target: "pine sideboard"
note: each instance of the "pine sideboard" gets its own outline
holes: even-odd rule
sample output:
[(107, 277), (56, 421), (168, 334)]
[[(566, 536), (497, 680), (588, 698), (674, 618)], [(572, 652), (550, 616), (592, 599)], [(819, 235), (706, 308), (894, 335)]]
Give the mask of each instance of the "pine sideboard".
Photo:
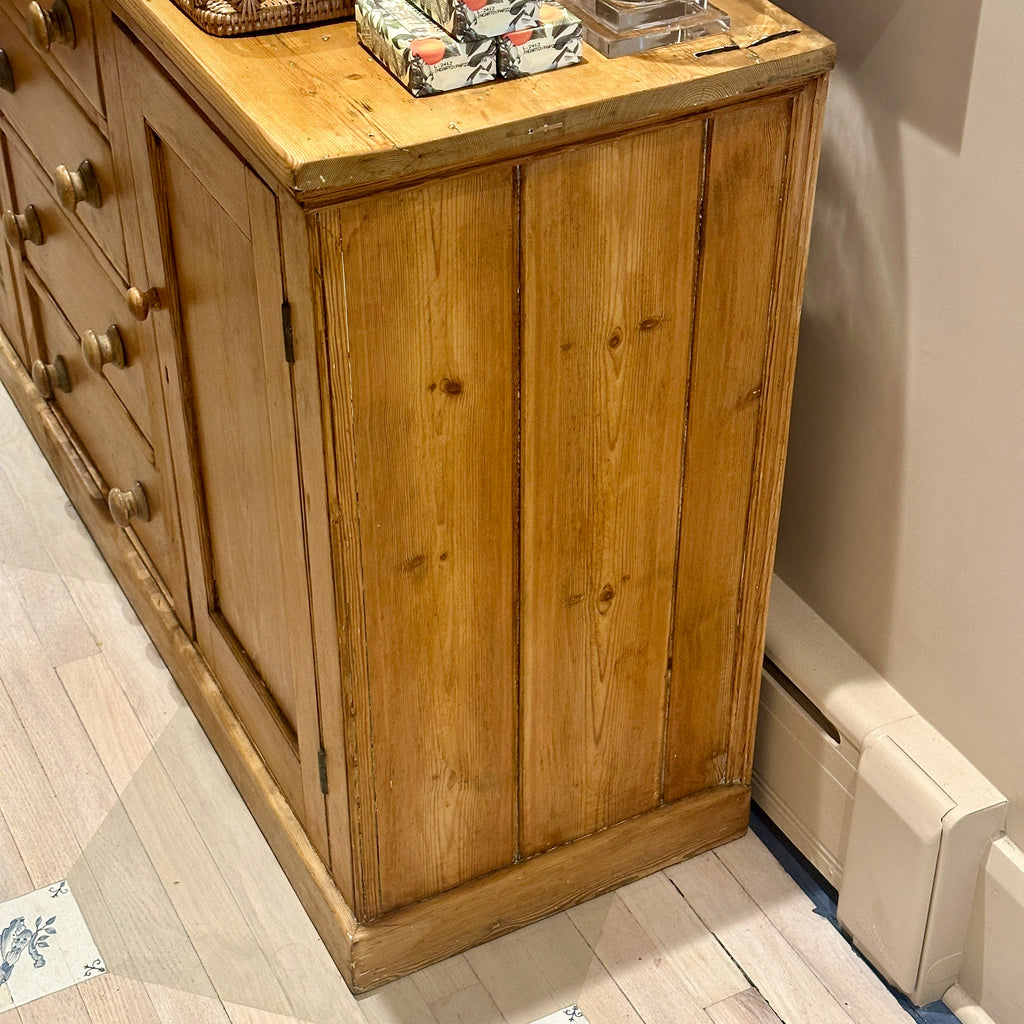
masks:
[(611, 61), (588, 49), (576, 68), (414, 100), (357, 46), (351, 21), (235, 40), (207, 37), (165, 0), (2, 0), (0, 8), (3, 249), (0, 253), (0, 376), (243, 794), (350, 986), (364, 990), (742, 834), (747, 824), (753, 729), (786, 440), (803, 276), (831, 43), (762, 0), (727, 1), (731, 33)]

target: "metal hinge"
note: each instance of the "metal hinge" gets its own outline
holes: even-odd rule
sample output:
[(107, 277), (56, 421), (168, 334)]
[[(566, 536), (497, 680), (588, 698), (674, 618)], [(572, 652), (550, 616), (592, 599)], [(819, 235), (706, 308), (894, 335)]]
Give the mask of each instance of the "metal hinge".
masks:
[(294, 351), (291, 310), (289, 301), (282, 302), (281, 310), (282, 314), (282, 325), (284, 341), (284, 349), (286, 362), (291, 363), (295, 362)]
[(325, 748), (321, 747), (318, 752), (317, 757), (320, 785), (322, 793), (326, 795), (328, 792), (327, 767), (327, 757)]

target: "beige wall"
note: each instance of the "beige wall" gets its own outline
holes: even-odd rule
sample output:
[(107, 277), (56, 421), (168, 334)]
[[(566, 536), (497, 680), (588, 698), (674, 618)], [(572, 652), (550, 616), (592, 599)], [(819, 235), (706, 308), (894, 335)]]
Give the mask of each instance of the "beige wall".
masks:
[(785, 7), (836, 39), (841, 57), (831, 85), (809, 268), (777, 566), (779, 575), (1009, 797), (1012, 804), (1011, 836), (1024, 846), (1024, 64), (1024, 6), (1017, 0), (782, 0)]

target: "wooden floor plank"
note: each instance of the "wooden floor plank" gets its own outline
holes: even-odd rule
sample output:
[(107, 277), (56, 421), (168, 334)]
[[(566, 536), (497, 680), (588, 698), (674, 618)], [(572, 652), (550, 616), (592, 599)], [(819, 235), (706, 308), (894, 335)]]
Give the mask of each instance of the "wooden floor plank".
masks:
[(778, 862), (753, 833), (720, 849), (717, 855), (788, 942), (802, 957), (837, 1000), (856, 1021), (868, 1021), (872, 1024), (912, 1024), (912, 1019), (877, 976), (831, 923), (816, 913), (809, 898), (797, 888)]
[[(6, 822), (31, 882), (30, 889), (42, 887), (62, 878), (81, 854), (71, 826), (4, 687), (0, 685), (0, 766), (0, 805), (3, 809)], [(0, 684), (8, 678), (4, 650), (0, 646)]]
[(79, 987), (81, 998), (93, 1024), (162, 1024), (143, 982), (135, 978), (107, 973), (93, 978)]
[[(204, 997), (215, 997), (215, 991), (191, 940), (123, 806), (118, 803), (86, 848), (82, 862), (71, 870), (69, 881), (73, 888), (82, 888), (87, 913), (101, 952), (111, 959), (112, 968), (129, 974), (157, 987), (180, 988)], [(85, 886), (95, 886), (96, 896)], [(108, 916), (103, 915), (101, 907), (106, 907)]]
[(103, 651), (111, 668), (120, 680), (123, 689), (149, 739), (155, 742), (185, 701), (123, 593), (111, 577), (105, 580), (80, 579), (66, 576), (65, 582), (72, 597), (95, 636), (101, 640)]
[(94, 1024), (82, 999), (80, 986), (74, 986), (22, 1005), (18, 1009), (24, 1024), (83, 1024)]
[[(708, 1024), (702, 1005), (693, 994), (684, 974), (670, 957), (665, 956), (657, 943), (641, 927), (617, 895), (610, 905), (604, 927), (595, 945), (595, 953), (630, 1002), (647, 1024)], [(575, 913), (570, 909), (569, 918), (575, 921)]]
[(161, 1021), (165, 1024), (232, 1024), (223, 1005), (217, 997), (204, 996), (185, 990), (153, 984), (146, 984), (147, 991)]
[(220, 999), (251, 1005), (285, 1015), (291, 1007), (252, 932), (225, 885), (221, 873), (158, 758), (148, 759), (122, 795), (123, 803), (179, 918), (183, 923)]
[(436, 1020), (445, 1024), (505, 1024), (504, 1018), (486, 990), (481, 983), (477, 982), (473, 985), (454, 992), (443, 998), (429, 1004)]
[(105, 654), (97, 653), (90, 657), (60, 665), (56, 671), (116, 792), (122, 792), (143, 763), (153, 752), (152, 745), (141, 726)]
[(426, 1002), (412, 977), (407, 977), (386, 985), (375, 991), (359, 997), (360, 1008), (368, 1024), (448, 1024), (448, 1022), (439, 1022)]
[(594, 958), (593, 952), (566, 914), (561, 913), (466, 952), (465, 958), (491, 995), (508, 1024), (529, 1024), (577, 1002)]
[(746, 989), (750, 984), (718, 941), (707, 929), (662, 871), (618, 890), (618, 897), (665, 957), (675, 963), (688, 988), (701, 1006), (708, 1006)]
[(666, 873), (709, 929), (713, 932), (753, 983), (787, 1024), (852, 1024), (852, 1020), (800, 956), (785, 940), (713, 852), (666, 869)]
[(590, 1024), (644, 1024), (643, 1019), (600, 961), (595, 958), (591, 965), (576, 1003), (583, 1012)]
[(44, 648), (47, 662), (53, 666), (91, 656), (98, 651), (96, 641), (71, 596), (61, 576), (56, 572), (47, 572), (8, 566), (3, 569), (19, 595), (27, 618)]
[(262, 951), (268, 969), (286, 996), (289, 1012), (302, 1019), (331, 1024), (363, 1021), (359, 1009), (249, 812), (190, 709), (183, 707), (170, 723), (155, 747), (156, 753), (183, 806), (221, 872), (222, 882)]
[(0, 799), (0, 865), (4, 866), (0, 874), (0, 903), (25, 894), (33, 889), (32, 881), (26, 868), (17, 845), (2, 814), (3, 804)]
[(479, 984), (479, 980), (465, 956), (458, 955), (422, 969), (410, 976), (428, 1005), (434, 1004), (450, 997), (457, 993)]
[(715, 1024), (782, 1024), (779, 1018), (771, 1009), (757, 990), (753, 988), (749, 988), (707, 1008), (707, 1014)]
[(284, 1016), (247, 1006), (231, 1003), (225, 1003), (224, 1008), (232, 1024), (319, 1024), (319, 1021), (306, 1021), (290, 1016)]

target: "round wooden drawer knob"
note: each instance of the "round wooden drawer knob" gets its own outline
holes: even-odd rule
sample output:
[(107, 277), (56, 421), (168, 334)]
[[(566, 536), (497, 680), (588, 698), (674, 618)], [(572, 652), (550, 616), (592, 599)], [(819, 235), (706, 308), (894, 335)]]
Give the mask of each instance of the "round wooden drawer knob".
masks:
[(56, 391), (67, 393), (71, 392), (72, 387), (66, 363), (63, 357), (59, 353), (49, 365), (38, 359), (32, 364), (32, 379), (41, 396), (50, 400)]
[(121, 368), (125, 367), (126, 363), (125, 351), (122, 338), (116, 325), (111, 325), (106, 332), (99, 334), (87, 329), (81, 340), (83, 354), (88, 367), (98, 374), (102, 374), (104, 366), (108, 364)]
[(41, 225), (35, 207), (31, 204), (25, 207), (24, 213), (20, 214), (16, 213), (12, 210), (5, 210), (2, 220), (5, 238), (12, 248), (19, 248), (23, 242), (30, 242), (37, 246), (42, 245), (44, 240)]
[(9, 93), (15, 93), (15, 84), (13, 70), (11, 66), (9, 58), (4, 50), (0, 48), (0, 88)]
[(146, 495), (141, 483), (136, 481), (129, 490), (121, 490), (117, 488), (111, 488), (108, 494), (108, 506), (112, 519), (118, 526), (127, 527), (132, 519), (137, 519), (145, 522), (150, 520), (150, 509)]
[(151, 310), (161, 309), (161, 300), (158, 290), (154, 287), (144, 292), (137, 287), (131, 286), (126, 293), (126, 301), (131, 315), (138, 321), (146, 320)]
[(93, 168), (89, 160), (83, 160), (76, 170), (71, 170), (64, 165), (58, 165), (53, 174), (55, 193), (62, 207), (69, 212), (74, 213), (79, 203), (84, 202), (93, 207), (98, 208), (102, 206), (102, 194)]
[(49, 10), (45, 10), (36, 0), (31, 0), (28, 6), (28, 25), (30, 39), (36, 48), (46, 53), (55, 42), (70, 49), (75, 47), (76, 35), (72, 15), (66, 0), (55, 0)]

